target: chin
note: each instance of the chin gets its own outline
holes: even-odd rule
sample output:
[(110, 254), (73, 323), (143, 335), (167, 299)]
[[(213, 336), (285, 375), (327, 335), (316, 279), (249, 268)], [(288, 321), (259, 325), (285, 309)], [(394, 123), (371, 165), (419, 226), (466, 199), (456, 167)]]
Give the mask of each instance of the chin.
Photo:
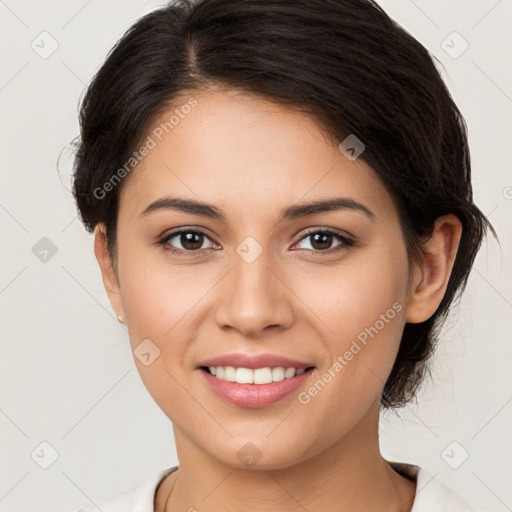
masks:
[(220, 453), (210, 453), (211, 457), (225, 465), (236, 469), (258, 471), (281, 470), (289, 468), (301, 463), (305, 460), (294, 446), (280, 444), (277, 446), (273, 443), (267, 440), (260, 442), (257, 441), (253, 442), (249, 441), (235, 442), (233, 447), (227, 447)]

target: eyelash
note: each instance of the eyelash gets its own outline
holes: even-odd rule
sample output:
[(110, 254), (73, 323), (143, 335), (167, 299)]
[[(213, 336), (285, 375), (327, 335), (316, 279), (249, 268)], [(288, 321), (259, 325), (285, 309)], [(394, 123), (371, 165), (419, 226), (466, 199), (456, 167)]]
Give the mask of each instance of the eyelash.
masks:
[[(324, 250), (307, 250), (315, 255), (329, 254), (355, 245), (355, 241), (347, 236), (344, 236), (333, 230), (327, 228), (325, 229), (312, 229), (306, 232), (298, 241), (295, 245), (305, 239), (314, 234), (320, 233), (332, 235), (338, 238), (342, 243), (330, 249)], [(192, 257), (197, 256), (203, 250), (183, 250), (167, 247), (166, 245), (169, 240), (184, 233), (190, 233), (201, 234), (210, 239), (207, 233), (198, 229), (183, 229), (171, 233), (167, 235), (158, 242), (165, 250), (173, 254), (180, 255), (184, 255), (188, 257)]]

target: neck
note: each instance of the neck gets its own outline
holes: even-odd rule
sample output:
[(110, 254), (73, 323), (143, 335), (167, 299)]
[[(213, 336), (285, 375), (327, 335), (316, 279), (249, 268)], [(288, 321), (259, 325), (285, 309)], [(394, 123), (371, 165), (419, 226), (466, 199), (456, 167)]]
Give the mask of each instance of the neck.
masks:
[[(377, 405), (347, 436), (313, 456), (283, 469), (242, 469), (227, 465), (212, 457), (190, 442), (175, 425), (174, 430), (179, 459), (179, 469), (170, 475), (158, 489), (155, 503), (157, 512), (171, 512), (177, 510), (199, 510), (206, 509), (210, 512), (237, 512), (241, 509), (248, 512), (272, 512), (276, 510), (290, 512), (302, 509), (311, 511), (320, 510), (333, 510), (340, 512), (367, 510), (393, 512), (410, 512), (414, 498), (416, 484), (395, 472), (380, 454), (378, 439), (378, 416), (379, 410)], [(164, 504), (173, 485), (172, 494), (165, 511)]]

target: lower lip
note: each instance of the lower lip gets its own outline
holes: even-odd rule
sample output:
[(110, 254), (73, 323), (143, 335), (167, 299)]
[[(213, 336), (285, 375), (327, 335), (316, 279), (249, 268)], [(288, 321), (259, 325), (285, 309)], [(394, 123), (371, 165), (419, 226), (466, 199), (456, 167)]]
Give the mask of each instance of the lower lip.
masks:
[(249, 408), (259, 408), (267, 406), (279, 401), (300, 387), (309, 377), (315, 368), (311, 368), (300, 375), (280, 381), (274, 382), (267, 384), (240, 384), (219, 379), (202, 369), (200, 371), (203, 377), (212, 390), (227, 401), (236, 405)]

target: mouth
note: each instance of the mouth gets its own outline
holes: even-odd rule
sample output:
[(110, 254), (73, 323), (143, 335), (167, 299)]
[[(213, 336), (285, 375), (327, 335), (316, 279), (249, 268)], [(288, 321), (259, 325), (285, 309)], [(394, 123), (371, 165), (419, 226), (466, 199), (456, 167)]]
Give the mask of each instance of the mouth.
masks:
[(217, 366), (201, 365), (198, 369), (208, 389), (224, 401), (234, 406), (252, 409), (267, 407), (280, 401), (284, 403), (284, 398), (290, 398), (299, 388), (307, 386), (310, 379), (316, 372), (316, 366), (304, 366), (297, 368), (290, 366), (258, 367), (254, 368), (227, 366)]
[(228, 366), (199, 366), (200, 369), (219, 380), (241, 384), (264, 385), (279, 382), (299, 376), (314, 369), (314, 366), (310, 366), (299, 368), (278, 366), (274, 367), (251, 368)]

